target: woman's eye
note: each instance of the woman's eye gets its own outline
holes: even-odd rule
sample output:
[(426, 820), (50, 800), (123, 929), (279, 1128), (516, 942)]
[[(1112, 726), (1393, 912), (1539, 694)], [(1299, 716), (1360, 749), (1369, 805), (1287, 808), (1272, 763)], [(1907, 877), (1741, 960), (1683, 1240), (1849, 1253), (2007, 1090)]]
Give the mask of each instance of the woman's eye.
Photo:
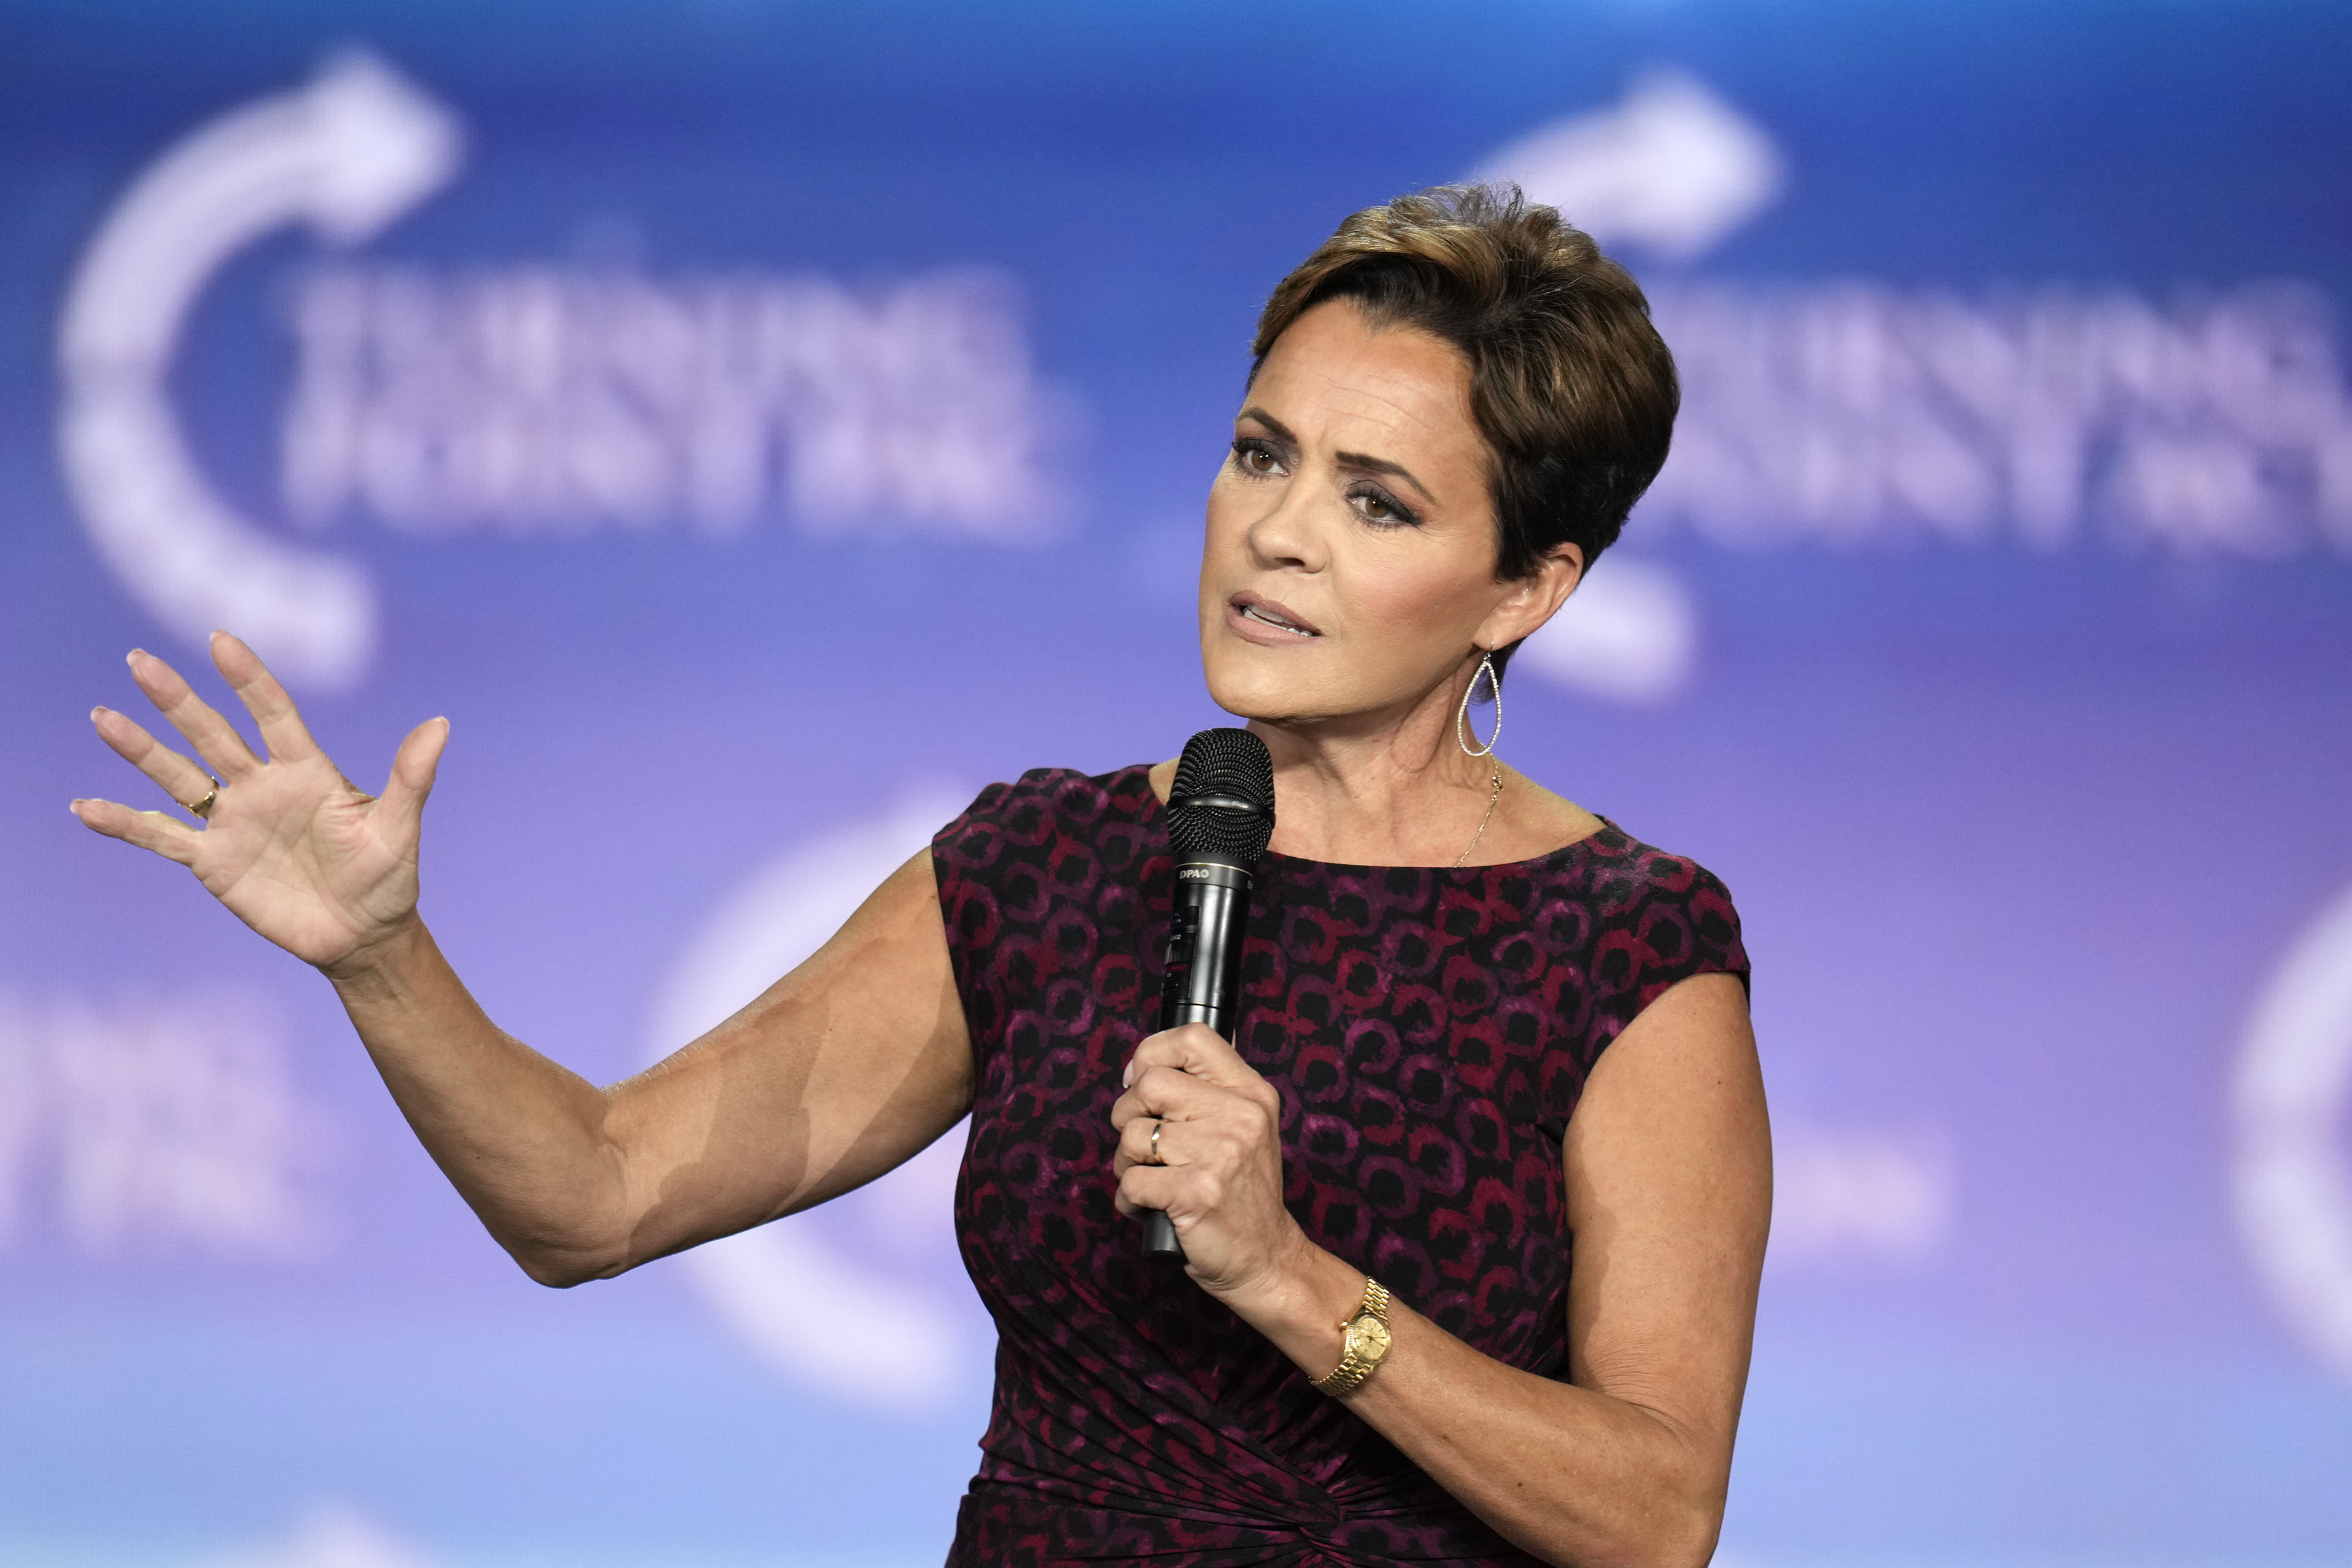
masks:
[(1367, 489), (1357, 492), (1354, 498), (1363, 517), (1375, 524), (1392, 527), (1416, 524), (1420, 520), (1412, 511), (1381, 490)]
[(1260, 477), (1272, 475), (1280, 471), (1280, 461), (1271, 449), (1255, 442), (1244, 441), (1234, 443), (1235, 459), (1239, 467), (1249, 475)]

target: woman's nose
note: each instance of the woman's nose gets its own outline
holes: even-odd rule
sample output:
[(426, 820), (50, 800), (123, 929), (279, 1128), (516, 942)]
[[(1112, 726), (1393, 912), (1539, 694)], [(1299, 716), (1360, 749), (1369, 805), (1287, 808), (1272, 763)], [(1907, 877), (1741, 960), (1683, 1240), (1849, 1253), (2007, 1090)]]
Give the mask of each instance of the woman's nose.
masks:
[(1251, 523), (1245, 540), (1257, 564), (1269, 568), (1289, 567), (1309, 571), (1321, 570), (1326, 553), (1320, 536), (1320, 525), (1312, 510), (1310, 488), (1295, 480), (1283, 486), (1270, 506)]

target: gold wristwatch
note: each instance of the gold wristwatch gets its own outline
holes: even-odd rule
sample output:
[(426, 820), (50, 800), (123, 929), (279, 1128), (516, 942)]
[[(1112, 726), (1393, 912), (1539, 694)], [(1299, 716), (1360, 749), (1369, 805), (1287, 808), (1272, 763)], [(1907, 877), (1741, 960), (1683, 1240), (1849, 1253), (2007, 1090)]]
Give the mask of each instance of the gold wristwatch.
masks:
[(1311, 1384), (1318, 1391), (1337, 1398), (1353, 1393), (1371, 1375), (1390, 1349), (1391, 1337), (1387, 1315), (1391, 1298), (1386, 1289), (1368, 1277), (1362, 1302), (1356, 1316), (1339, 1325), (1343, 1332), (1343, 1357), (1336, 1370)]

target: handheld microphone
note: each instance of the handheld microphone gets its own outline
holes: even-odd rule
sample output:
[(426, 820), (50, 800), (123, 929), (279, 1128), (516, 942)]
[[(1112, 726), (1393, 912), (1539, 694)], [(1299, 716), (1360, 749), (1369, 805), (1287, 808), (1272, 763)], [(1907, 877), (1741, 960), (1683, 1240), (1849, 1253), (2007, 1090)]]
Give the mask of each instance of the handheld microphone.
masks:
[[(1191, 737), (1179, 761), (1167, 810), (1169, 837), (1175, 855), (1171, 923), (1161, 984), (1158, 1031), (1196, 1021), (1230, 1038), (1235, 1025), (1241, 966), (1254, 874), (1274, 831), (1272, 759), (1263, 742), (1244, 729), (1207, 729)], [(1152, 1210), (1146, 1215), (1146, 1254), (1181, 1261), (1184, 1255), (1167, 1214)]]

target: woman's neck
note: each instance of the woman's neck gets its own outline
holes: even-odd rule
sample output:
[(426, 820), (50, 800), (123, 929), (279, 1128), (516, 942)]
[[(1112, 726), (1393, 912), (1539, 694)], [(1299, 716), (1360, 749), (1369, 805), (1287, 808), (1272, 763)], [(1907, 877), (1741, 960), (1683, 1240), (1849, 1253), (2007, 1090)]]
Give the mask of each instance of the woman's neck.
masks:
[[(1441, 726), (1428, 714), (1376, 730), (1332, 721), (1288, 723), (1253, 721), (1248, 727), (1266, 742), (1274, 761), (1277, 811), (1271, 850), (1297, 858), (1356, 865), (1451, 866), (1468, 849), (1467, 865), (1494, 865), (1534, 858), (1582, 838), (1603, 825), (1590, 813), (1491, 759), (1467, 756), (1457, 744), (1449, 711)], [(1171, 760), (1151, 769), (1150, 784), (1164, 804), (1177, 766)], [(1498, 771), (1504, 785), (1498, 797), (1493, 788)]]

